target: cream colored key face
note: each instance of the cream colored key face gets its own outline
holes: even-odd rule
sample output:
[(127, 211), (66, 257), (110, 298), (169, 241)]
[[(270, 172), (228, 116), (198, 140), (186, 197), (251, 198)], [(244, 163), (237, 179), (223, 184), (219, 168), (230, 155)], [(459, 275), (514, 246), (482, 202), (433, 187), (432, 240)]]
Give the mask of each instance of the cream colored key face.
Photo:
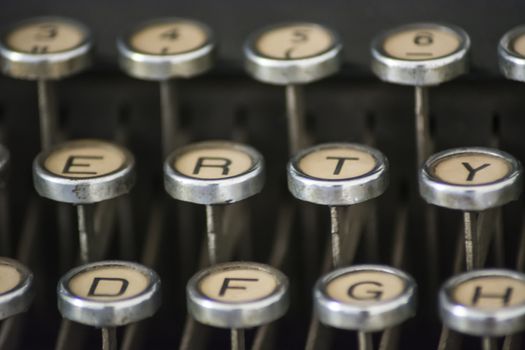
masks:
[(461, 283), (452, 290), (452, 299), (459, 304), (483, 310), (495, 310), (518, 305), (525, 305), (525, 281), (511, 277), (499, 276), (484, 276), (470, 279)]
[(393, 58), (413, 61), (437, 59), (453, 54), (458, 50), (461, 44), (461, 37), (451, 31), (431, 27), (425, 28), (424, 27), (417, 29), (411, 29), (395, 33), (385, 39), (383, 45), (383, 51)]
[(270, 272), (257, 269), (252, 269), (245, 267), (236, 267), (236, 268), (214, 271), (202, 279), (198, 285), (199, 290), (207, 297), (214, 300), (230, 303), (239, 303), (255, 301), (271, 296), (278, 289), (278, 281)]
[(22, 276), (20, 272), (13, 265), (7, 264), (0, 262), (0, 295), (7, 293), (11, 291), (17, 287), (22, 281)]
[(126, 163), (126, 155), (123, 150), (108, 142), (93, 140), (84, 140), (86, 141), (70, 142), (64, 147), (59, 148), (50, 154), (44, 162), (44, 167), (50, 172), (56, 175), (66, 178), (76, 178), (81, 179), (94, 178), (109, 175), (123, 168)]
[(106, 265), (108, 266), (98, 266), (94, 268), (81, 271), (71, 278), (67, 284), (67, 287), (72, 294), (81, 298), (99, 301), (117, 301), (131, 298), (140, 294), (147, 290), (150, 286), (151, 282), (146, 275), (139, 271), (130, 267)]
[(323, 180), (347, 180), (360, 177), (366, 175), (375, 170), (378, 164), (376, 159), (370, 154), (362, 150), (350, 148), (341, 148), (325, 148), (316, 150), (306, 155), (299, 160), (297, 165), (299, 170), (307, 176)]
[(158, 22), (144, 27), (131, 35), (129, 39), (131, 47), (135, 50), (143, 53), (155, 55), (178, 55), (196, 50), (204, 46), (209, 40), (207, 30), (196, 23), (191, 21), (180, 20), (169, 22)]
[(354, 304), (364, 306), (386, 301), (394, 299), (402, 295), (406, 288), (406, 282), (398, 276), (387, 272), (379, 271), (355, 271), (337, 277), (328, 283), (326, 287), (326, 292), (329, 297), (340, 302), (347, 304)]
[(63, 52), (75, 49), (85, 43), (87, 39), (87, 34), (83, 28), (71, 22), (56, 20), (58, 19), (48, 20), (43, 19), (35, 21), (27, 22), (16, 28), (6, 36), (6, 45), (11, 49), (20, 52), (32, 54), (47, 54)]
[(520, 56), (521, 56), (525, 57), (525, 33), (522, 33), (514, 39), (512, 43), (511, 42), (511, 47), (512, 51)]
[(288, 60), (310, 58), (324, 53), (333, 47), (335, 40), (332, 33), (321, 26), (313, 24), (290, 24), (271, 29), (259, 36), (256, 41), (255, 46), (256, 50), (262, 55), (271, 58)]
[(456, 185), (469, 185), (474, 186), (479, 185), (483, 185), (500, 181), (505, 179), (510, 174), (512, 167), (508, 161), (500, 157), (488, 154), (478, 153), (465, 153), (452, 155), (439, 160), (434, 164), (430, 166), (430, 172), (432, 176), (443, 182)]
[(211, 148), (203, 148), (189, 149), (184, 153), (178, 156), (174, 161), (173, 166), (175, 170), (184, 175), (193, 178), (207, 180), (232, 178), (249, 172), (254, 166), (254, 161), (250, 155), (239, 149), (228, 147), (222, 147), (218, 146)]

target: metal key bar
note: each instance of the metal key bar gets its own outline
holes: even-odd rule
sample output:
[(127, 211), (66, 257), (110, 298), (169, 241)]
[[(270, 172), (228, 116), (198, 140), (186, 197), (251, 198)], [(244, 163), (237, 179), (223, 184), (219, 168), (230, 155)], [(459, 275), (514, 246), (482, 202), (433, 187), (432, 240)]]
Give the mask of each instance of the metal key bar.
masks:
[[(461, 348), (462, 338), (461, 334), (453, 331), (443, 326), (442, 328), (438, 345), (438, 350), (458, 350)], [(461, 230), (457, 237), (456, 244), (455, 254), (454, 255), (453, 274), (457, 274), (462, 271), (462, 269), (464, 258), (464, 243), (463, 230)]]
[(288, 125), (289, 151), (291, 155), (294, 155), (306, 145), (305, 139), (304, 118), (305, 120), (304, 101), (304, 94), (302, 86), (296, 85), (286, 85), (286, 105)]
[[(313, 311), (309, 326), (308, 333), (306, 341), (305, 350), (319, 350), (329, 348), (332, 341), (332, 334), (331, 329), (325, 326), (320, 323), (317, 314)], [(330, 271), (331, 265), (331, 250), (326, 247), (324, 257), (324, 262), (322, 268), (322, 274)]]
[(370, 210), (373, 209), (373, 201), (362, 203), (346, 208), (346, 212), (343, 216), (344, 220), (344, 227), (342, 233), (342, 245), (341, 252), (342, 250), (341, 265), (344, 266), (351, 265), (355, 257), (358, 248), (361, 243), (363, 235), (368, 228), (369, 223), (368, 219), (370, 214)]
[(11, 237), (10, 226), (10, 222), (8, 196), (8, 190), (6, 184), (0, 184), (0, 247), (0, 254), (3, 256), (10, 256), (13, 250)]
[[(272, 252), (269, 261), (270, 265), (278, 269), (282, 269), (289, 252), (290, 245), (293, 228), (293, 224), (297, 211), (297, 207), (286, 201), (281, 206), (278, 211), (275, 239), (271, 251)], [(273, 342), (277, 327), (275, 323), (272, 323), (262, 326), (257, 329), (252, 347), (252, 350), (258, 350), (271, 349), (275, 348)]]
[[(519, 249), (517, 253), (516, 262), (516, 270), (521, 272), (525, 271), (525, 219), (522, 219), (520, 237), (518, 245)], [(516, 334), (505, 337), (503, 344), (502, 350), (521, 350), (523, 347), (523, 334)], [(523, 214), (521, 218), (525, 217)]]
[(178, 97), (176, 83), (175, 79), (167, 79), (160, 82), (160, 97), (162, 132), (162, 142), (164, 159), (175, 149), (178, 130), (179, 118), (179, 112)]
[[(41, 211), (40, 206), (42, 203), (37, 199), (33, 198), (29, 203), (24, 219), (24, 225), (22, 229), (16, 256), (19, 261), (27, 265), (31, 266), (33, 263), (35, 249), (39, 243), (39, 226)], [(10, 350), (17, 348), (21, 340), (22, 333), (22, 329), (25, 323), (27, 316), (26, 314), (22, 314), (8, 319), (2, 322), (0, 330), (0, 349)]]
[[(107, 254), (114, 229), (114, 225), (116, 220), (115, 211), (115, 199), (99, 203), (95, 209), (94, 229), (96, 233), (96, 240), (93, 249), (93, 259), (96, 261), (103, 259)], [(83, 341), (87, 336), (87, 332), (89, 328), (65, 319), (64, 318), (61, 322), (55, 346), (55, 350), (68, 350), (83, 342)]]
[[(205, 345), (209, 328), (198, 323), (189, 316), (187, 316), (184, 324), (183, 333), (179, 346), (179, 350), (192, 350), (203, 349)], [(221, 250), (220, 251), (220, 257), (221, 261), (229, 261), (234, 251), (233, 249)], [(198, 267), (201, 268), (209, 264), (208, 259), (208, 253), (204, 254), (205, 250), (201, 250)], [(235, 241), (227, 245), (234, 248), (235, 245)], [(229, 232), (230, 227), (225, 227), (223, 232)], [(237, 232), (232, 235), (240, 237), (240, 236)]]
[(54, 83), (48, 80), (39, 79), (37, 82), (38, 98), (39, 114), (40, 118), (41, 146), (42, 150), (48, 149), (56, 142), (57, 116), (56, 96)]
[[(402, 203), (400, 208), (398, 210), (394, 234), (393, 246), (391, 258), (391, 265), (402, 270), (405, 263), (406, 239), (408, 231), (408, 210), (406, 203)], [(393, 350), (397, 349), (401, 328), (400, 326), (387, 329), (382, 333), (379, 345), (379, 350)]]
[[(353, 206), (351, 211), (346, 215), (348, 221), (346, 222), (347, 230), (344, 236), (342, 247), (342, 258), (341, 265), (343, 266), (351, 264), (354, 259), (357, 247), (363, 230), (366, 224), (368, 213), (368, 208), (365, 203)], [(310, 350), (325, 349), (331, 341), (330, 330), (322, 325), (320, 323), (314, 312), (311, 319), (305, 349)], [(330, 270), (331, 260), (331, 254), (329, 249), (325, 255), (323, 267), (321, 272), (322, 274), (326, 273)]]
[[(161, 204), (161, 201), (158, 200), (153, 203), (148, 225), (145, 236), (144, 247), (141, 258), (141, 262), (147, 267), (154, 268), (159, 264), (160, 253), (163, 241), (164, 226), (164, 208)], [(148, 327), (148, 320), (132, 324), (126, 327), (123, 334), (122, 343), (120, 349), (123, 350), (133, 350), (138, 349), (143, 345), (144, 335)]]

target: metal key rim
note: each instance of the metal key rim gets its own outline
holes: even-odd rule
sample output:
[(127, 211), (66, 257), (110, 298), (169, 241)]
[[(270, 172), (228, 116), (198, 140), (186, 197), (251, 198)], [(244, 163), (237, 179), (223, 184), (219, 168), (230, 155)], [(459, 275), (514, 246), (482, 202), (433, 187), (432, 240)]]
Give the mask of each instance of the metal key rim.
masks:
[(506, 78), (518, 81), (525, 81), (525, 57), (518, 54), (513, 50), (511, 48), (517, 38), (525, 33), (525, 25), (520, 25), (505, 33), (498, 43), (498, 51), (499, 67), (501, 72)]
[(14, 287), (12, 289), (0, 294), (0, 321), (22, 312), (26, 311), (29, 307), (34, 297), (33, 282), (34, 277), (30, 270), (19, 262), (13, 259), (5, 257), (0, 257), (0, 265), (7, 265), (12, 267), (20, 273), (20, 282)]
[[(431, 86), (440, 84), (453, 79), (467, 71), (467, 59), (470, 47), (470, 39), (467, 33), (458, 26), (439, 23), (423, 23), (414, 23), (401, 26), (382, 33), (372, 41), (371, 47), (372, 65), (371, 63), (372, 71), (382, 80), (403, 85), (418, 86)], [(392, 57), (384, 51), (383, 44), (388, 37), (400, 32), (423, 27), (440, 29), (455, 35), (460, 39), (458, 48), (450, 54), (445, 56), (432, 59), (422, 60), (405, 60)]]
[[(63, 317), (79, 323), (97, 327), (112, 327), (124, 325), (138, 321), (153, 315), (160, 306), (160, 294), (161, 282), (159, 277), (156, 272), (140, 264), (131, 262), (115, 260), (109, 260), (92, 263), (74, 268), (66, 273), (60, 280), (57, 286), (58, 304), (58, 308)], [(124, 299), (112, 301), (103, 301), (91, 300), (73, 294), (68, 286), (69, 281), (78, 274), (83, 272), (98, 268), (99, 267), (115, 267), (132, 268), (138, 271), (146, 277), (148, 281), (148, 286), (141, 293)], [(136, 311), (129, 309), (140, 309), (140, 312)]]
[[(65, 142), (39, 154), (33, 162), (33, 179), (35, 188), (40, 195), (47, 198), (61, 202), (76, 204), (87, 204), (94, 203), (114, 198), (127, 193), (135, 183), (135, 161), (133, 155), (126, 149), (118, 145), (105, 141), (93, 139), (82, 139)], [(76, 143), (105, 143), (118, 150), (124, 154), (124, 162), (119, 168), (112, 172), (103, 176), (80, 178), (73, 178), (61, 176), (53, 173), (46, 169), (45, 162), (49, 155), (58, 149), (65, 148)]]
[[(319, 80), (333, 74), (338, 71), (342, 63), (342, 44), (339, 35), (332, 29), (324, 24), (308, 22), (284, 22), (264, 27), (249, 36), (243, 47), (244, 57), (244, 65), (245, 69), (251, 76), (260, 81), (271, 84), (278, 85), (303, 84)], [(255, 46), (259, 37), (268, 31), (276, 28), (294, 25), (306, 25), (319, 27), (328, 32), (332, 38), (332, 45), (322, 53), (312, 56), (296, 59), (283, 59), (267, 57), (258, 52)]]
[[(43, 16), (31, 18), (11, 25), (3, 32), (0, 42), (0, 53), (2, 70), (4, 73), (16, 78), (31, 80), (46, 79), (57, 80), (74, 74), (84, 69), (91, 64), (91, 52), (93, 48), (91, 31), (84, 24), (78, 21), (68, 18), (56, 16)], [(58, 52), (39, 54), (35, 54), (17, 51), (7, 46), (6, 41), (6, 36), (10, 34), (13, 30), (22, 25), (42, 21), (54, 21), (71, 24), (78, 28), (84, 33), (84, 40), (74, 48)]]
[[(165, 80), (173, 78), (189, 78), (207, 72), (212, 66), (216, 48), (214, 36), (210, 27), (203, 23), (197, 20), (175, 17), (165, 17), (142, 22), (117, 39), (117, 47), (119, 54), (118, 62), (121, 68), (128, 74), (136, 78), (147, 80)], [(195, 49), (180, 53), (164, 55), (157, 55), (141, 52), (131, 46), (129, 42), (130, 37), (142, 29), (151, 25), (163, 23), (175, 22), (177, 21), (190, 23), (199, 27), (206, 33), (206, 42), (199, 47)]]
[[(207, 269), (200, 271), (189, 280), (186, 287), (186, 294), (189, 311), (196, 320), (204, 324), (222, 328), (226, 328), (241, 329), (254, 327), (271, 322), (283, 316), (287, 311), (289, 304), (289, 282), (287, 277), (280, 271), (270, 266), (263, 264), (251, 262), (229, 262), (215, 265)], [(240, 302), (227, 302), (214, 300), (203, 294), (199, 287), (200, 281), (207, 276), (217, 271), (223, 270), (240, 268), (264, 271), (275, 277), (276, 286), (274, 291), (269, 295), (255, 300)]]
[[(315, 285), (313, 296), (314, 302), (314, 306), (318, 314), (320, 319), (323, 323), (336, 328), (350, 330), (357, 330), (367, 332), (382, 330), (399, 324), (411, 317), (415, 315), (417, 299), (417, 285), (411, 276), (400, 270), (389, 266), (379, 265), (356, 265), (338, 269), (320, 278)], [(359, 306), (346, 304), (343, 302), (332, 299), (327, 293), (325, 287), (332, 281), (344, 275), (362, 271), (371, 271), (382, 272), (395, 275), (404, 280), (405, 284), (404, 289), (400, 296), (393, 299), (377, 302), (372, 305), (363, 305)]]
[(481, 310), (458, 304), (451, 296), (453, 288), (468, 280), (485, 277), (509, 277), (520, 280), (525, 281), (525, 274), (516, 271), (501, 269), (485, 269), (468, 272), (453, 277), (446, 281), (439, 291), (439, 314), (444, 323), (449, 327), (459, 332), (472, 335), (481, 336), (499, 336), (508, 335), (523, 330), (525, 323), (525, 303), (507, 308), (498, 311), (501, 315), (494, 315), (494, 312), (490, 310)]
[[(195, 143), (180, 148), (171, 153), (164, 163), (164, 182), (166, 191), (174, 198), (180, 200), (200, 204), (227, 204), (237, 202), (252, 196), (260, 192), (264, 184), (264, 160), (261, 154), (252, 147), (239, 143), (228, 141), (215, 140)], [(241, 174), (225, 178), (207, 179), (196, 178), (183, 174), (176, 170), (173, 165), (178, 156), (189, 151), (201, 148), (212, 148), (215, 147), (222, 147), (235, 149), (249, 155), (253, 163), (250, 169)]]
[[(419, 190), (421, 195), (428, 203), (447, 208), (468, 211), (480, 211), (500, 206), (506, 204), (519, 198), (522, 186), (522, 167), (521, 163), (508, 153), (500, 150), (482, 147), (463, 147), (443, 151), (432, 155), (424, 164), (419, 173)], [(441, 160), (456, 155), (465, 153), (477, 153), (486, 154), (503, 159), (510, 164), (510, 170), (508, 175), (503, 179), (490, 183), (478, 185), (463, 185), (447, 183), (431, 175), (431, 167)]]
[[(385, 192), (389, 182), (388, 170), (389, 166), (388, 160), (383, 153), (376, 149), (364, 145), (353, 143), (325, 143), (302, 150), (289, 161), (287, 166), (288, 182), (288, 187), (291, 193), (297, 198), (301, 200), (318, 204), (335, 206), (340, 205), (350, 205), (376, 198)], [(372, 155), (376, 162), (375, 168), (366, 174), (348, 179), (322, 179), (309, 176), (300, 171), (298, 164), (303, 157), (313, 152), (331, 148), (352, 148)]]

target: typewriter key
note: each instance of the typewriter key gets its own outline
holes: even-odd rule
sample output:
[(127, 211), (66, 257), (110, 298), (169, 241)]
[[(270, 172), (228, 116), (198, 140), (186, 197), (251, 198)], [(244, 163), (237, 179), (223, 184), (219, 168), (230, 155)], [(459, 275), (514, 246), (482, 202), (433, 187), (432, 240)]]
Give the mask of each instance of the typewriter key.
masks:
[(398, 84), (415, 86), (415, 105), (418, 166), (424, 163), (425, 159), (432, 153), (432, 146), (429, 133), (428, 87), (451, 80), (468, 71), (467, 58), (470, 46), (470, 40), (467, 34), (460, 28), (454, 26), (431, 23), (417, 23), (402, 26), (381, 34), (373, 42), (371, 47), (372, 61), (372, 70), (381, 80)]
[(463, 273), (448, 280), (441, 289), (439, 293), (439, 310), (441, 319), (446, 326), (461, 333), (483, 337), (483, 350), (497, 349), (494, 345), (494, 337), (505, 336), (525, 330), (525, 275), (514, 271), (495, 269), (488, 269)]
[(0, 260), (0, 320), (4, 320), (15, 315), (25, 312), (30, 306), (33, 300), (34, 295), (33, 286), (33, 275), (27, 268), (17, 261), (7, 258), (2, 257)]
[(110, 350), (117, 349), (116, 327), (125, 325), (145, 319), (154, 315), (161, 303), (160, 279), (154, 271), (137, 263), (118, 261), (103, 261), (80, 266), (70, 271), (60, 279), (57, 290), (58, 298), (58, 309), (64, 318), (86, 325), (102, 328), (103, 348)]
[(52, 146), (56, 140), (56, 128), (57, 108), (53, 86), (51, 81), (61, 79), (82, 71), (90, 65), (92, 47), (90, 31), (82, 24), (70, 19), (58, 17), (37, 17), (17, 23), (0, 37), (0, 57), (2, 71), (9, 76), (20, 79), (38, 80), (38, 96), (42, 149), (46, 149)]
[(193, 20), (178, 18), (163, 18), (142, 23), (117, 41), (117, 46), (119, 53), (119, 64), (126, 73), (135, 78), (159, 81), (160, 85), (162, 132), (164, 156), (168, 155), (174, 149), (178, 122), (178, 100), (176, 92), (174, 79), (183, 78), (190, 78), (206, 72), (212, 67), (214, 59), (215, 45), (212, 32), (206, 25)]
[(86, 139), (65, 142), (39, 154), (33, 164), (33, 175), (35, 190), (42, 196), (60, 202), (75, 204), (77, 208), (81, 256), (84, 263), (92, 260), (92, 253), (89, 248), (94, 235), (93, 210), (91, 204), (114, 198), (129, 192), (135, 181), (134, 158), (129, 151), (117, 145), (101, 140)]
[(333, 267), (340, 267), (340, 210), (342, 206), (348, 206), (366, 201), (379, 196), (385, 191), (388, 185), (388, 161), (382, 153), (372, 148), (362, 145), (347, 143), (328, 143), (305, 149), (292, 158), (287, 167), (288, 179), (288, 187), (293, 196), (301, 200), (317, 204), (330, 206), (331, 220), (331, 234)]
[(262, 189), (264, 182), (264, 166), (263, 157), (254, 149), (248, 146), (228, 141), (209, 141), (189, 145), (174, 151), (166, 160), (164, 166), (164, 182), (166, 191), (174, 198), (183, 201), (206, 205), (208, 250), (210, 263), (215, 264), (219, 258), (218, 250), (216, 241), (221, 235), (220, 219), (217, 210), (221, 205), (237, 202), (259, 193)]
[(476, 147), (453, 149), (441, 152), (430, 157), (422, 168), (419, 175), (419, 186), (420, 194), (428, 203), (447, 208), (464, 210), (464, 218), (466, 259), (467, 271), (482, 267), (484, 258), (482, 246), (488, 246), (487, 238), (477, 223), (484, 210), (504, 205), (518, 198), (522, 188), (522, 168), (520, 163), (508, 153), (493, 149)]
[(499, 67), (504, 76), (509, 79), (519, 81), (525, 81), (525, 26), (519, 26), (506, 33), (501, 39), (498, 47)]
[(306, 145), (304, 131), (304, 103), (301, 85), (319, 80), (335, 73), (340, 69), (342, 44), (337, 34), (327, 27), (312, 23), (294, 22), (270, 26), (257, 32), (248, 39), (244, 47), (245, 63), (245, 68), (250, 75), (257, 80), (266, 83), (286, 86), (286, 99), (290, 153), (294, 154)]
[(410, 276), (399, 270), (391, 267), (378, 265), (358, 265), (335, 270), (319, 279), (314, 289), (314, 307), (319, 317), (320, 322), (329, 326), (341, 329), (358, 331), (359, 349), (368, 350), (373, 349), (371, 332), (383, 330), (398, 325), (415, 315), (416, 309), (416, 297), (417, 287), (414, 281)]
[(244, 329), (263, 325), (271, 322), (283, 316), (287, 311), (289, 304), (288, 279), (279, 271), (269, 266), (251, 262), (231, 262), (213, 266), (199, 272), (191, 278), (187, 285), (186, 291), (188, 311), (198, 322), (211, 326), (231, 329), (231, 350), (244, 350)]

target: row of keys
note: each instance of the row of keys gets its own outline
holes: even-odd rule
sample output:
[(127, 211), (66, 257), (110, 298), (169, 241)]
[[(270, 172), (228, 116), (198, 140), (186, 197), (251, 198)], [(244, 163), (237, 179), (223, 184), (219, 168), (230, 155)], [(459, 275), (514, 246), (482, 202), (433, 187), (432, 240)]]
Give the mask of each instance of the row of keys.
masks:
[[(476, 224), (477, 219), (484, 211), (504, 205), (519, 198), (522, 188), (522, 164), (508, 153), (489, 148), (471, 147), (444, 151), (429, 158), (421, 169), (419, 178), (421, 195), (430, 204), (464, 211), (467, 270), (482, 268), (486, 249), (483, 243), (488, 240)], [(218, 246), (221, 235), (217, 208), (249, 198), (262, 190), (264, 182), (264, 161), (262, 155), (251, 147), (230, 141), (207, 141), (188, 145), (177, 149), (166, 160), (164, 166), (165, 189), (173, 198), (206, 206), (208, 251), (209, 262), (213, 264), (221, 260)], [(88, 216), (88, 205), (129, 193), (135, 181), (134, 159), (130, 152), (119, 146), (101, 140), (77, 140), (60, 144), (38, 155), (33, 166), (35, 188), (40, 195), (53, 200), (77, 205), (82, 262), (91, 261), (89, 243), (93, 236), (93, 224)], [(300, 200), (330, 207), (333, 268), (340, 265), (340, 209), (379, 197), (387, 188), (389, 180), (389, 162), (381, 152), (368, 146), (349, 143), (330, 143), (307, 148), (295, 155), (288, 164), (288, 186), (291, 193)]]
[[(73, 268), (60, 279), (57, 290), (58, 308), (64, 318), (83, 324), (102, 329), (103, 341), (107, 348), (116, 348), (115, 328), (139, 321), (153, 316), (161, 305), (161, 282), (159, 276), (152, 270), (139, 264), (120, 261), (102, 261)], [(273, 322), (285, 314), (290, 304), (289, 281), (281, 272), (267, 265), (249, 262), (231, 262), (216, 265), (198, 272), (188, 281), (186, 291), (188, 311), (198, 321), (209, 326), (232, 329), (232, 348), (244, 348), (243, 330)], [(356, 265), (335, 270), (320, 278), (315, 286), (313, 294), (314, 308), (323, 324), (337, 328), (359, 331), (360, 349), (372, 349), (371, 333), (384, 330), (400, 324), (416, 314), (417, 285), (410, 275), (392, 267), (377, 265)], [(507, 270), (479, 270), (454, 276), (444, 284), (439, 293), (439, 313), (446, 326), (463, 333), (490, 338), (512, 334), (525, 330), (525, 275)], [(33, 274), (15, 260), (0, 258), (0, 319), (4, 320), (29, 309), (34, 296)]]
[[(316, 81), (333, 74), (340, 69), (342, 45), (337, 33), (327, 27), (308, 22), (293, 22), (266, 27), (248, 38), (244, 48), (246, 69), (251, 76), (262, 82), (286, 86), (290, 150), (293, 155), (305, 146), (304, 117), (304, 104), (300, 85)], [(164, 155), (168, 155), (174, 148), (178, 121), (177, 99), (172, 80), (178, 78), (189, 78), (203, 73), (212, 68), (216, 47), (212, 31), (204, 24), (193, 20), (178, 18), (165, 18), (140, 24), (117, 41), (120, 65), (125, 72), (136, 78), (159, 81), (161, 86), (161, 106)], [(428, 99), (426, 87), (446, 82), (466, 72), (470, 39), (460, 27), (430, 23), (418, 23), (399, 27), (378, 36), (372, 43), (372, 70), (381, 80), (416, 87), (416, 96), (419, 164), (432, 153), (428, 137)], [(56, 107), (50, 81), (69, 76), (83, 70), (91, 64), (93, 46), (89, 30), (79, 22), (61, 17), (42, 17), (24, 21), (13, 26), (0, 38), (0, 56), (2, 71), (14, 78), (38, 80), (41, 122), (42, 148), (46, 149), (55, 142)], [(498, 50), (502, 72), (510, 79), (525, 81), (525, 27), (519, 27), (507, 33), (501, 40)]]
[[(372, 43), (372, 70), (384, 80), (409, 85), (425, 86), (439, 84), (467, 71), (466, 57), (470, 47), (470, 38), (460, 27), (430, 23), (417, 23), (399, 27), (381, 34)], [(257, 79), (269, 83), (286, 85), (307, 83), (320, 79), (338, 71), (340, 67), (342, 46), (338, 34), (329, 28), (318, 24), (305, 22), (293, 22), (266, 27), (251, 36), (245, 45), (246, 69)], [(122, 68), (132, 76), (143, 79), (162, 80), (180, 77), (188, 78), (206, 72), (213, 64), (213, 57), (216, 47), (212, 31), (204, 24), (194, 20), (178, 18), (166, 18), (141, 23), (119, 39), (117, 43)], [(12, 26), (2, 37), (1, 51), (3, 71), (14, 77), (28, 79), (59, 79), (85, 69), (91, 62), (92, 45), (90, 32), (86, 26), (74, 20), (58, 17), (42, 17), (27, 20)], [(499, 49), (502, 71), (510, 78), (522, 81), (525, 52), (525, 27), (518, 27), (506, 34), (500, 41)]]

